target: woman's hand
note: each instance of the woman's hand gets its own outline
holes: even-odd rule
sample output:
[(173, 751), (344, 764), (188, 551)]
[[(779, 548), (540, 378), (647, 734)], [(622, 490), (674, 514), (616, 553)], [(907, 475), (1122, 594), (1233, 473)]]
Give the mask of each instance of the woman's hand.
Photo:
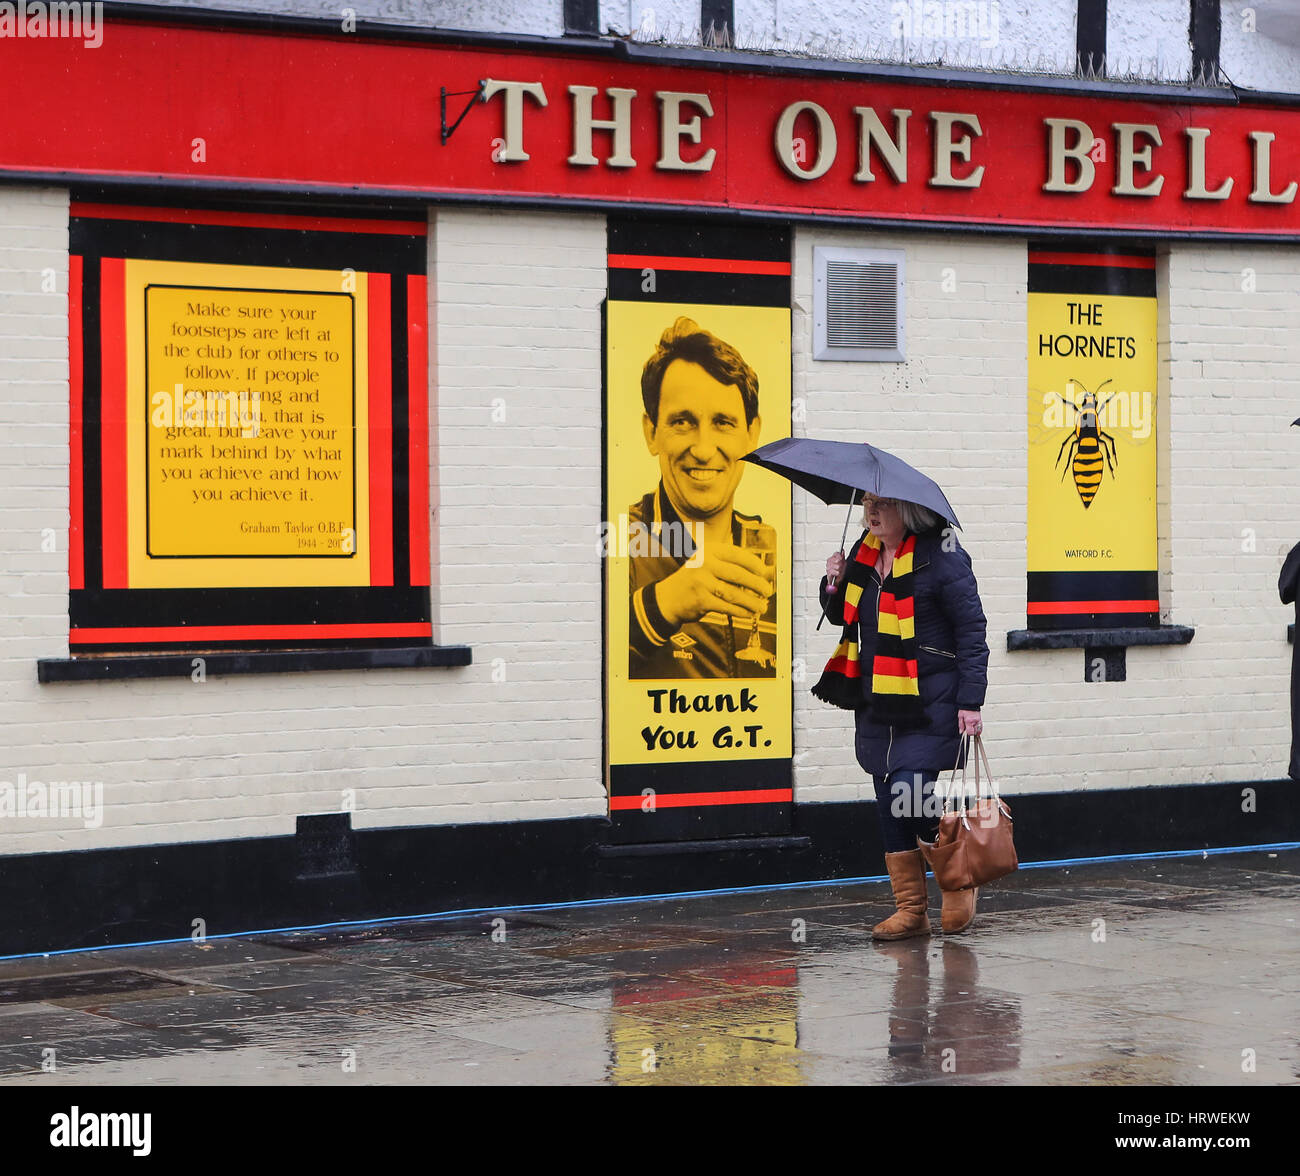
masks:
[(983, 725), (980, 710), (958, 710), (959, 735), (977, 735), (982, 734)]
[(846, 566), (846, 556), (841, 552), (837, 552), (828, 558), (826, 563), (827, 575), (831, 586), (839, 585)]

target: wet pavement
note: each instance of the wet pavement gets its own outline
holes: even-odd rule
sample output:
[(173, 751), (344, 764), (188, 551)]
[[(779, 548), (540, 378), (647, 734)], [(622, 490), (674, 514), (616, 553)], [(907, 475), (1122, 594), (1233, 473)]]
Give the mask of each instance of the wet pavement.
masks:
[[(959, 1084), (1300, 1086), (1300, 850), (1022, 870), (983, 892), (975, 927), (963, 936), (873, 944), (868, 928), (892, 910), (885, 881), (409, 921), (337, 932), (296, 932), (0, 961), (0, 1085), (214, 1084), (697, 1085)], [(931, 917), (938, 924), (938, 893), (931, 879)]]

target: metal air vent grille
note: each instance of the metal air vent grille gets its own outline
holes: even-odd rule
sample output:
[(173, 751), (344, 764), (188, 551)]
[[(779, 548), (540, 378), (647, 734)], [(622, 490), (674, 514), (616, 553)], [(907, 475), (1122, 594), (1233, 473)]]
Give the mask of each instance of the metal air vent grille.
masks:
[(863, 263), (844, 261), (828, 261), (826, 283), (827, 303), (827, 346), (832, 347), (867, 347), (894, 350), (899, 347), (898, 316), (898, 265), (890, 262)]
[(819, 360), (897, 362), (905, 360), (904, 321), (903, 251), (834, 249), (818, 247), (814, 249), (814, 358)]

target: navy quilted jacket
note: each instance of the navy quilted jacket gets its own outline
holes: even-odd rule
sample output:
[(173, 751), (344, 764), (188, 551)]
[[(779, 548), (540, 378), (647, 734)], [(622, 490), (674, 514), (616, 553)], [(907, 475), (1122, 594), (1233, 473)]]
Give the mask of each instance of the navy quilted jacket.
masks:
[[(980, 709), (986, 697), (988, 652), (986, 622), (969, 556), (952, 537), (945, 551), (942, 530), (919, 533), (913, 561), (918, 684), (927, 722), (923, 727), (893, 727), (871, 721), (866, 706), (872, 684), (868, 668), (874, 658), (877, 607), (881, 585), (874, 572), (862, 599), (858, 636), (863, 676), (864, 706), (856, 710), (856, 752), (859, 763), (868, 774), (884, 775), (891, 771), (948, 771), (958, 764), (962, 746), (957, 720), (958, 709)], [(843, 599), (838, 593), (828, 597), (824, 577), (820, 592), (829, 622), (843, 625)], [(851, 564), (861, 543), (860, 538), (847, 558)]]
[[(1292, 736), (1289, 774), (1293, 779), (1300, 780), (1300, 632), (1296, 633), (1292, 655), (1291, 702), (1292, 712)], [(1296, 544), (1287, 556), (1279, 577), (1279, 589), (1281, 601), (1285, 604), (1295, 604), (1298, 630), (1300, 627), (1300, 544)]]

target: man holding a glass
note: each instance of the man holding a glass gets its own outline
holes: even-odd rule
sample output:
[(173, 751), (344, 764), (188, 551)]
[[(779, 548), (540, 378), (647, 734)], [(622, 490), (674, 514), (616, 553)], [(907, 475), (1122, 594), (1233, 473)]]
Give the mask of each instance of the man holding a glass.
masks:
[(775, 530), (758, 518), (736, 513), (732, 504), (744, 467), (740, 459), (757, 445), (760, 429), (757, 376), (736, 349), (683, 316), (666, 329), (642, 373), (643, 429), (648, 450), (659, 459), (661, 483), (629, 509), (629, 523), (642, 525), (650, 535), (649, 554), (630, 557), (629, 677), (636, 678), (681, 678), (774, 677), (776, 643)]

